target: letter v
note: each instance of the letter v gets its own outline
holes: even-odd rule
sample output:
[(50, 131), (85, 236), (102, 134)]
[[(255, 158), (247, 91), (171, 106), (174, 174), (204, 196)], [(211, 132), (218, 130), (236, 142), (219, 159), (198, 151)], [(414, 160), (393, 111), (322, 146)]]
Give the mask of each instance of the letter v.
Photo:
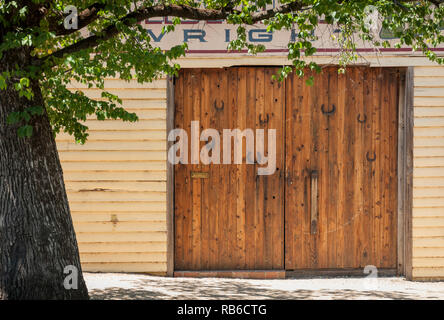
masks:
[(155, 42), (160, 42), (164, 36), (166, 34), (161, 31), (159, 35), (160, 36), (157, 36), (153, 33), (151, 29), (147, 29), (147, 31), (149, 35), (154, 41)]

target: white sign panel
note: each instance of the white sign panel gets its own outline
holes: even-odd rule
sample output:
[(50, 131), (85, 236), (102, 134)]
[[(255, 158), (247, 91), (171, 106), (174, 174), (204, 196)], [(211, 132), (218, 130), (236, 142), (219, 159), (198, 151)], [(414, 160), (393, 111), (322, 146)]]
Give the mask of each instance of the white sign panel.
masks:
[[(162, 27), (171, 23), (170, 18), (161, 18), (157, 19), (151, 19), (142, 23), (151, 37), (154, 44), (161, 48), (166, 50), (174, 46), (184, 42), (188, 44), (188, 54), (232, 54), (243, 55), (248, 54), (244, 51), (240, 52), (227, 51), (227, 47), (230, 41), (236, 38), (236, 26), (220, 21), (199, 22), (197, 21), (184, 21), (179, 25), (176, 26), (175, 31), (166, 34), (162, 33)], [(265, 55), (286, 55), (288, 42), (297, 40), (297, 29), (272, 32), (267, 32), (265, 25), (259, 23), (247, 27), (247, 40), (251, 43), (264, 45), (266, 49)], [(314, 33), (316, 40), (312, 41), (313, 46), (317, 48), (317, 54), (334, 53), (340, 52), (340, 46), (336, 39), (341, 31), (328, 24), (321, 22)], [(357, 40), (358, 52), (369, 53), (375, 52), (382, 53), (386, 52), (403, 54), (412, 52), (411, 48), (406, 47), (398, 49), (394, 48), (384, 48), (376, 49), (368, 43)], [(376, 38), (382, 41), (387, 40), (394, 44), (397, 40), (392, 38), (390, 34), (380, 29), (375, 31)], [(444, 51), (444, 44), (443, 47), (434, 49), (436, 51)]]

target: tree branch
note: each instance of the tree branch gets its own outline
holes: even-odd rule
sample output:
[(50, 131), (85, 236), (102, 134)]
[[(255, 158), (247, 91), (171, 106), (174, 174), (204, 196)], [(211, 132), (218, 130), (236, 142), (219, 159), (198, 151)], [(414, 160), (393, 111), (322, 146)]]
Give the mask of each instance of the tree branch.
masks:
[[(106, 5), (102, 3), (96, 3), (81, 11), (78, 15), (78, 29), (82, 29), (99, 18), (98, 12), (106, 7)], [(66, 18), (67, 14), (61, 13), (52, 19), (51, 18), (49, 30), (53, 32), (58, 36), (68, 35), (77, 31), (76, 29), (66, 29), (63, 23), (60, 24), (60, 21), (62, 21)]]
[[(223, 9), (219, 10), (200, 8), (196, 8), (186, 5), (157, 5), (155, 6), (141, 8), (123, 17), (120, 21), (128, 25), (132, 23), (142, 21), (150, 18), (161, 17), (165, 17), (169, 16), (202, 21), (226, 19), (231, 14), (239, 12), (234, 9)], [(37, 64), (41, 64), (49, 59), (53, 57), (59, 58), (72, 53), (97, 46), (101, 42), (116, 36), (119, 32), (114, 24), (104, 29), (99, 35), (93, 35), (77, 42), (72, 45), (59, 50), (47, 56), (38, 59)], [(272, 17), (279, 13), (287, 13), (300, 10), (304, 7), (301, 1), (295, 1), (276, 8), (262, 11), (252, 14), (250, 24), (252, 24)], [(90, 22), (95, 20), (94, 15), (97, 15), (97, 11), (90, 10), (90, 15), (86, 15), (83, 20), (84, 26), (88, 25), (87, 20), (92, 20)]]
[(444, 3), (444, 0), (428, 0), (435, 5), (437, 7), (441, 6), (440, 5)]

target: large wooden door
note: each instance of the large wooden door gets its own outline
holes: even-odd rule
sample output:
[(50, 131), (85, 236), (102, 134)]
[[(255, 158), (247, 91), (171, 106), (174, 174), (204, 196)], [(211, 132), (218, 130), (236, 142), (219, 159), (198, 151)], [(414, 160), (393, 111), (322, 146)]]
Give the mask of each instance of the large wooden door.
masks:
[[(284, 268), (284, 177), (282, 170), (284, 166), (284, 121), (285, 85), (271, 79), (277, 68), (229, 68), (227, 69), (182, 69), (175, 84), (175, 128), (182, 128), (186, 130), (191, 145), (191, 121), (200, 121), (200, 131), (210, 128), (218, 130), (221, 138), (221, 149), (223, 149), (223, 129), (264, 129), (266, 133), (269, 128), (276, 129), (276, 173), (272, 175), (257, 175), (258, 164), (246, 164), (246, 147), (243, 147), (242, 164), (199, 164), (175, 164), (175, 270), (275, 270)], [(202, 140), (199, 145), (199, 151), (207, 142)], [(266, 138), (265, 146), (269, 145)], [(230, 155), (234, 156), (233, 148)], [(223, 159), (221, 150), (221, 163)]]
[[(399, 75), (396, 69), (350, 67), (345, 74), (338, 74), (338, 68), (326, 67), (320, 75), (315, 75), (315, 86), (307, 86), (306, 81), (293, 74), (283, 82), (272, 81), (271, 76), (279, 69), (264, 67), (235, 67), (222, 69), (182, 69), (175, 85), (175, 128), (184, 128), (188, 135), (188, 161), (191, 161), (191, 121), (199, 121), (199, 135), (204, 129), (213, 128), (219, 132), (221, 140), (220, 159), (222, 163), (223, 129), (276, 129), (276, 172), (271, 175), (258, 175), (258, 164), (246, 164), (247, 157), (245, 145), (242, 150), (242, 164), (203, 164), (201, 160), (195, 164), (175, 164), (175, 270), (283, 270), (357, 269), (370, 265), (386, 269), (395, 269), (397, 261), (397, 121)], [(201, 141), (195, 144), (200, 151), (207, 142)]]
[(315, 86), (307, 86), (304, 80), (292, 75), (286, 81), (286, 145), (285, 228), (285, 269), (290, 270), (347, 269), (361, 268), (367, 265), (390, 269), (396, 268), (397, 256), (397, 122), (399, 76), (396, 69), (352, 67), (344, 74), (338, 75), (338, 69), (333, 67), (324, 69), (322, 74), (315, 76)]

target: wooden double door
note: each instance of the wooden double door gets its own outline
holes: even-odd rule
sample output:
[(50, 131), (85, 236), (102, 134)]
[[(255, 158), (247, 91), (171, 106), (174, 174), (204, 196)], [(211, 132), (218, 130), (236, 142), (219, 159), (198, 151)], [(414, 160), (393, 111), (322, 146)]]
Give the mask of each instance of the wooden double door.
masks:
[[(339, 74), (337, 67), (326, 67), (321, 74), (308, 74), (302, 79), (293, 74), (281, 83), (272, 79), (278, 68), (268, 67), (233, 67), (221, 69), (183, 69), (175, 81), (175, 128), (183, 128), (188, 134), (188, 164), (179, 163), (174, 166), (174, 184), (175, 270), (297, 270), (358, 269), (370, 265), (386, 269), (396, 269), (397, 257), (397, 152), (399, 72), (393, 68), (349, 67), (345, 74)], [(265, 140), (264, 156), (273, 157), (267, 135), (271, 128), (275, 130), (275, 172), (269, 175), (258, 175), (258, 168), (268, 167), (247, 151), (245, 136), (242, 141), (242, 163), (234, 163), (234, 139), (231, 154), (231, 164), (223, 164), (224, 129), (237, 129), (251, 129), (258, 145), (257, 129), (263, 129)], [(203, 141), (195, 136), (210, 128), (215, 129), (220, 133), (220, 150), (212, 149), (209, 154), (220, 151), (220, 163), (203, 164), (202, 159), (190, 159), (194, 149), (203, 150), (213, 140)], [(307, 85), (306, 81), (310, 75), (314, 76), (314, 86)]]

